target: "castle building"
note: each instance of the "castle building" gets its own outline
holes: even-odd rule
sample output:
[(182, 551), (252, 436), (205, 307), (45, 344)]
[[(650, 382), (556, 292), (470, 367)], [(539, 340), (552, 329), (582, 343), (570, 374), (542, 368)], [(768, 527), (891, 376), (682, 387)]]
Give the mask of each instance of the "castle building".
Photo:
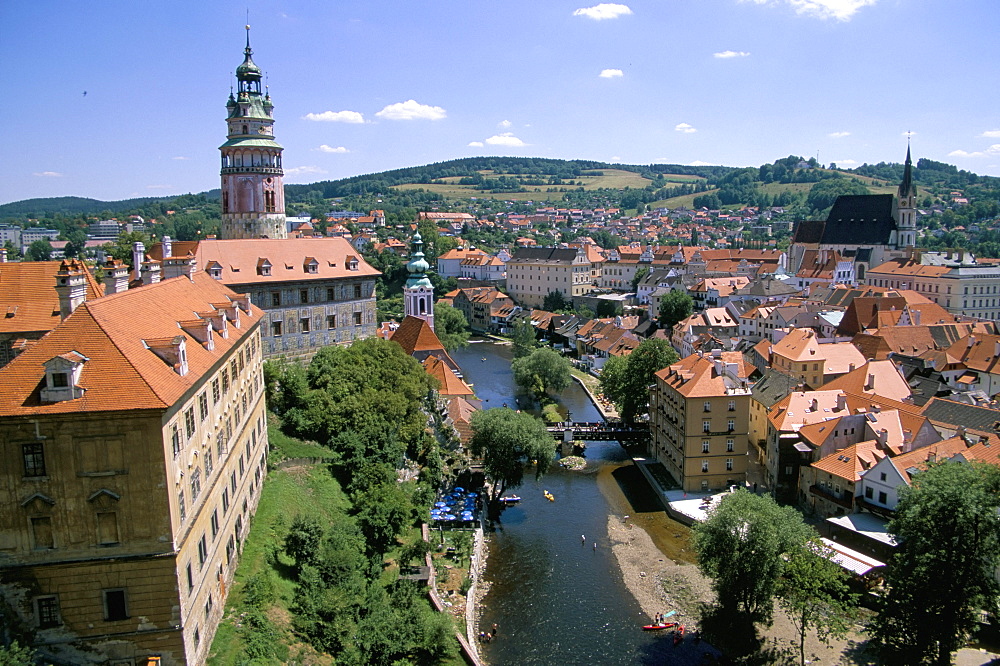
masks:
[[(67, 297), (67, 316), (48, 333), (0, 370), (0, 522), (0, 594), (6, 635), (27, 636), (46, 664), (204, 664), (223, 609), (266, 472), (267, 447), (260, 333), (264, 312), (205, 273), (195, 273), (91, 299)], [(72, 269), (59, 278), (72, 293)]]
[(862, 195), (843, 195), (838, 197), (825, 221), (803, 221), (796, 227), (789, 253), (790, 272), (794, 274), (802, 268), (806, 250), (835, 251), (843, 258), (853, 262), (857, 281), (864, 282), (868, 269), (893, 259), (907, 255), (916, 243), (916, 190), (913, 180), (911, 154), (908, 146), (904, 169), (904, 174), (895, 196), (888, 194)]
[(273, 106), (269, 93), (261, 90), (262, 71), (253, 61), (249, 37), (250, 26), (246, 26), (247, 36), (244, 62), (236, 69), (237, 87), (235, 96), (231, 91), (227, 104), (227, 141), (221, 145), (221, 182), (222, 220), (220, 233), (221, 239), (287, 238), (282, 174), (282, 146), (274, 140), (273, 123)]
[(432, 331), (434, 330), (434, 303), (433, 286), (427, 274), (429, 265), (422, 250), (423, 241), (418, 231), (413, 237), (412, 242), (411, 260), (406, 265), (409, 276), (404, 287), (404, 316), (412, 316), (426, 321)]

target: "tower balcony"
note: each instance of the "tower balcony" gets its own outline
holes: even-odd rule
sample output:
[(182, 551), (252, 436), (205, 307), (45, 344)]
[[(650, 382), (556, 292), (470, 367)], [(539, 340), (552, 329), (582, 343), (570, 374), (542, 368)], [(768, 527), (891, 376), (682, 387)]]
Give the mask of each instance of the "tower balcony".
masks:
[(255, 174), (265, 174), (282, 176), (284, 171), (280, 168), (263, 166), (238, 166), (234, 167), (225, 167), (221, 169), (221, 175), (234, 174), (250, 173)]

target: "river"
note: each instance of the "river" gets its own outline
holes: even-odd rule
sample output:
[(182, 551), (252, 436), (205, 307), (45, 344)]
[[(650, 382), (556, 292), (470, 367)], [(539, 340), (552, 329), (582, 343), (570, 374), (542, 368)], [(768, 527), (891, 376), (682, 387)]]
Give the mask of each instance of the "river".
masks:
[[(630, 513), (668, 556), (685, 560), (687, 531), (655, 506), (651, 493), (617, 442), (588, 442), (586, 470), (573, 472), (554, 465), (540, 482), (530, 475), (516, 492), (524, 498), (520, 504), (506, 509), (492, 538), (485, 576), (491, 587), (483, 602), (482, 629), (499, 624), (498, 638), (481, 648), (489, 664), (607, 664), (668, 663), (670, 646), (664, 637), (642, 632), (639, 626), (649, 621), (624, 585), (606, 537), (608, 515)], [(486, 408), (507, 406), (516, 407), (510, 347), (484, 342), (451, 353)], [(574, 421), (598, 421), (601, 417), (584, 390), (575, 381), (559, 398)], [(543, 489), (555, 495), (554, 503), (543, 498)]]

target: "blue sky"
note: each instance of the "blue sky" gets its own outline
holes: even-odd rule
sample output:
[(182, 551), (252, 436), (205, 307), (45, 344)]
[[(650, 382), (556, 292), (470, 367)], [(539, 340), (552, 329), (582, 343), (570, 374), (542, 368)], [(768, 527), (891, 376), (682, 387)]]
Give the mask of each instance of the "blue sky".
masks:
[(981, 174), (1000, 175), (1000, 90), (995, 77), (1000, 55), (1000, 11), (995, 0), (626, 0), (619, 4), (560, 0), (248, 0), (244, 2), (111, 0), (90, 3), (44, 0), (0, 2), (0, 87), (8, 99), (0, 111), (5, 147), (0, 166), (0, 203), (35, 197), (72, 195), (108, 199), (199, 192), (219, 186), (218, 146), (224, 141), (226, 101), (244, 45), (247, 8), (255, 62), (267, 73), (288, 183), (306, 183), (470, 156), (496, 154), (642, 163), (757, 165), (794, 153), (845, 166), (903, 159), (910, 130), (914, 156), (945, 161)]

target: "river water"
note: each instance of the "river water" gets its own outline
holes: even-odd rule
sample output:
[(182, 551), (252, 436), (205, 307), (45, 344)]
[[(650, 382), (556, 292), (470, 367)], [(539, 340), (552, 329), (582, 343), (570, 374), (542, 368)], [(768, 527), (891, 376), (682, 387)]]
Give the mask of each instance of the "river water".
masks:
[[(481, 648), (489, 664), (669, 664), (669, 641), (640, 629), (649, 620), (624, 585), (606, 536), (608, 514), (631, 513), (670, 557), (683, 558), (687, 532), (652, 505), (648, 488), (633, 469), (624, 450), (615, 442), (587, 442), (588, 467), (582, 471), (566, 471), (555, 464), (539, 482), (528, 474), (522, 487), (512, 490), (523, 498), (521, 503), (505, 510), (491, 540), (485, 576), (490, 585), (479, 626), (484, 630), (498, 623), (499, 637)], [(511, 347), (484, 342), (451, 353), (486, 408), (508, 406), (516, 408), (515, 386), (510, 368)], [(559, 398), (575, 421), (598, 421), (601, 417), (585, 392), (575, 381)], [(603, 492), (597, 479), (616, 479), (612, 492)], [(543, 497), (544, 489), (556, 496), (553, 503)]]

